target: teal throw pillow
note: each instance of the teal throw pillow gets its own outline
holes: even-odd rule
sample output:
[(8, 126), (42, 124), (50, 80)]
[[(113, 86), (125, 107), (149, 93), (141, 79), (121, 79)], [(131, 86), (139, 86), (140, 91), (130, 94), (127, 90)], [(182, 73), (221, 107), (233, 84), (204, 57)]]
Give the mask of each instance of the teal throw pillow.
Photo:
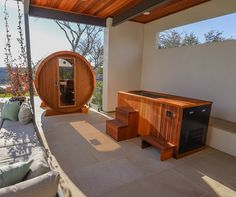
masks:
[(14, 121), (17, 121), (18, 119), (18, 113), (20, 109), (20, 102), (18, 101), (10, 102), (12, 101), (9, 101), (5, 102), (5, 103), (2, 110), (2, 119), (6, 119)]
[(33, 161), (34, 160), (29, 160), (31, 161), (23, 162), (17, 162), (19, 163), (11, 164), (6, 166), (0, 167), (0, 188), (1, 188), (18, 183), (23, 180), (26, 175), (28, 172), (30, 168), (30, 166)]

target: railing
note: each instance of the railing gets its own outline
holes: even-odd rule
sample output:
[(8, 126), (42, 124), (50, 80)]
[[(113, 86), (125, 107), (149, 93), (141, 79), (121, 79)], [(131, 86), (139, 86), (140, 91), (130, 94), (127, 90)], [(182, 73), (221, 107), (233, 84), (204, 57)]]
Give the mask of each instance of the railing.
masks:
[(5, 78), (0, 78), (0, 85), (5, 85), (9, 83), (9, 79)]

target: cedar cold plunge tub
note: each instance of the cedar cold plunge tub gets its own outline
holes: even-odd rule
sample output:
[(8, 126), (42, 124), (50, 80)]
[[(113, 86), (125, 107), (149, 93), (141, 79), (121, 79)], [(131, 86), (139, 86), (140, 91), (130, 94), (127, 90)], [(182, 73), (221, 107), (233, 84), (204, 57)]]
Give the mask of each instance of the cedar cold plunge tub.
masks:
[(83, 108), (86, 103), (88, 102), (91, 97), (96, 84), (96, 79), (92, 68), (90, 64), (84, 57), (77, 53), (69, 51), (60, 51), (50, 55), (44, 59), (40, 62), (36, 72), (35, 79), (35, 86), (39, 96), (43, 102), (44, 105), (54, 111), (64, 113), (76, 112)]

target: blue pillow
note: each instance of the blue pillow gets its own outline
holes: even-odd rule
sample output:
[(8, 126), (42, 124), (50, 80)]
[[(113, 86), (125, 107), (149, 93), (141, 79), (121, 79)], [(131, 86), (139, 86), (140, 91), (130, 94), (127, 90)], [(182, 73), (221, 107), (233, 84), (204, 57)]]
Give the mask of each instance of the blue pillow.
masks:
[(17, 121), (18, 119), (18, 113), (20, 109), (20, 102), (18, 101), (10, 102), (12, 101), (9, 101), (5, 102), (5, 103), (2, 110), (2, 119), (6, 119), (14, 121)]

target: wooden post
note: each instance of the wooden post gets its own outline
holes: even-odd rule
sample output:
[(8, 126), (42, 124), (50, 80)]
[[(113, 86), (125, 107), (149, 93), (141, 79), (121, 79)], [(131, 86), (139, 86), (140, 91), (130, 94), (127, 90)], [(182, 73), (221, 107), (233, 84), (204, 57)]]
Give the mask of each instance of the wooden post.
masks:
[(30, 40), (29, 23), (29, 0), (25, 0), (23, 1), (24, 5), (24, 16), (25, 34), (26, 49), (27, 57), (27, 63), (28, 75), (29, 87), (30, 101), (33, 111), (34, 121), (35, 119), (35, 115), (34, 98), (34, 94), (33, 77), (33, 73), (31, 63), (31, 55)]

